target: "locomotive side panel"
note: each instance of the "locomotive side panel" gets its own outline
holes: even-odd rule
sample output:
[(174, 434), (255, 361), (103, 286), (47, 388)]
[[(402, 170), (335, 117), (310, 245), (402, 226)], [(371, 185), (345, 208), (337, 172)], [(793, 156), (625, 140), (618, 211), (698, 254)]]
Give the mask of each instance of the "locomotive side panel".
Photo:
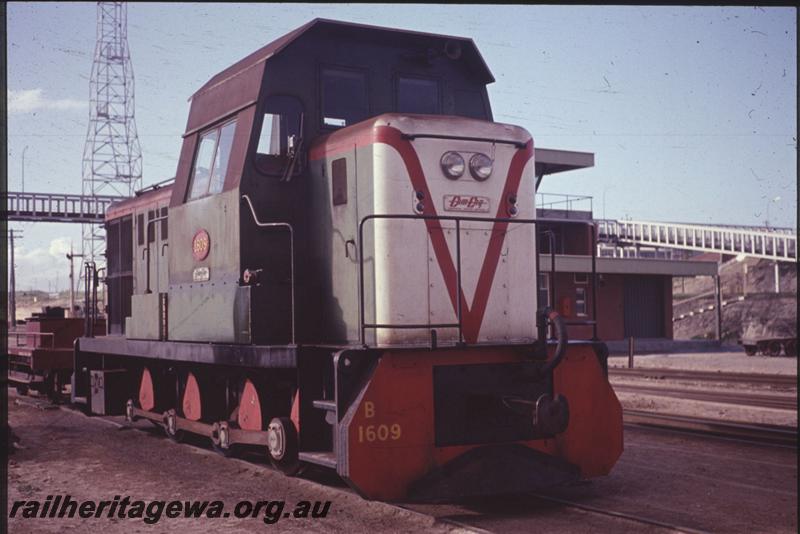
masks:
[(108, 334), (124, 334), (130, 338), (145, 339), (160, 339), (161, 312), (159, 306), (159, 295), (167, 292), (168, 278), (168, 205), (171, 193), (171, 186), (155, 188), (131, 199), (114, 204), (106, 215), (107, 242)]
[(197, 199), (171, 209), (170, 283), (168, 304), (169, 330), (168, 338), (173, 340), (206, 341), (249, 342), (249, 323), (240, 310), (249, 310), (249, 306), (241, 306), (236, 302), (239, 295), (239, 201), (237, 189)]

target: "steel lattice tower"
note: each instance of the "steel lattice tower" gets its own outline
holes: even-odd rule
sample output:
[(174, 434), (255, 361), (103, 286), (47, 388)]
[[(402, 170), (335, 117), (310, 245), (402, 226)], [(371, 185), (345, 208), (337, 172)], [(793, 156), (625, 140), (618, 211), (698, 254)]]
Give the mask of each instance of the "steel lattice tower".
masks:
[[(133, 196), (135, 191), (141, 187), (142, 175), (142, 157), (134, 117), (134, 76), (127, 41), (127, 7), (125, 2), (97, 2), (97, 37), (90, 82), (90, 117), (83, 157), (82, 190), (83, 196), (110, 195)], [(102, 256), (104, 243), (103, 225), (84, 225), (82, 250), (85, 261), (104, 263)]]

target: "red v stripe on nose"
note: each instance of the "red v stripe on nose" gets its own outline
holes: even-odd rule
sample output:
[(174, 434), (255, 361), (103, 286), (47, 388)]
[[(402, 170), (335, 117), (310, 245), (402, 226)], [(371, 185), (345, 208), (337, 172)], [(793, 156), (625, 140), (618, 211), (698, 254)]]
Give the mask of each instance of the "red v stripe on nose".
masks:
[[(456, 267), (450, 253), (440, 220), (427, 219), (426, 224), (437, 261), (441, 270), (453, 308), (457, 312), (458, 302), (455, 298), (460, 298), (462, 311), (462, 331), (466, 342), (473, 343), (477, 341), (500, 256), (508, 222), (494, 222), (489, 242), (481, 269), (472, 304), (467, 303), (462, 288), (459, 292)], [(400, 131), (393, 127), (382, 126), (377, 128), (374, 141), (390, 145), (398, 151), (405, 165), (414, 189), (424, 193), (426, 199), (432, 199), (419, 158), (410, 140), (404, 139)], [(509, 195), (517, 193), (525, 165), (533, 156), (533, 143), (530, 139), (523, 149), (518, 150), (512, 159), (503, 192), (498, 203), (496, 218), (504, 217), (505, 200)], [(423, 214), (437, 216), (436, 209), (433, 202), (426, 202)]]

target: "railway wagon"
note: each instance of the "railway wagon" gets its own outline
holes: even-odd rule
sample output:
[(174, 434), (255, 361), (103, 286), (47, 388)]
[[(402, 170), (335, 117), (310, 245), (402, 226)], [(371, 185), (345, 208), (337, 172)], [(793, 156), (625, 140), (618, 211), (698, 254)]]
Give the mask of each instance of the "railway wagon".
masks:
[(355, 490), (370, 500), (447, 499), (480, 494), (523, 491), (609, 473), (622, 451), (622, 408), (606, 378), (606, 346), (598, 340), (567, 340), (565, 322), (548, 307), (537, 308), (537, 241), (535, 154), (532, 136), (522, 128), (493, 121), (486, 85), (494, 80), (474, 43), (468, 39), (316, 19), (271, 43), (214, 76), (193, 95), (174, 183), (113, 206), (108, 213), (108, 333), (80, 338), (76, 346), (73, 400), (98, 413), (125, 413), (129, 419), (149, 418), (176, 441), (190, 434), (205, 436), (222, 455), (244, 448), (261, 450), (277, 468), (291, 476), (310, 463), (333, 469)]
[[(66, 317), (64, 308), (47, 306), (40, 312), (34, 313), (23, 322), (8, 332), (8, 341), (6, 353), (8, 368), (8, 380), (10, 385), (14, 386), (19, 394), (26, 394), (32, 390), (44, 395), (56, 402), (66, 399), (65, 386), (69, 384), (73, 363), (73, 342), (85, 331), (85, 318)], [(97, 329), (105, 329), (104, 320), (98, 319), (95, 325)]]
[(753, 320), (744, 326), (743, 336), (737, 341), (743, 347), (747, 356), (755, 356), (756, 354), (767, 355), (774, 357), (779, 356), (783, 353), (788, 357), (797, 357), (797, 326), (795, 322), (779, 318), (774, 318), (765, 325)]

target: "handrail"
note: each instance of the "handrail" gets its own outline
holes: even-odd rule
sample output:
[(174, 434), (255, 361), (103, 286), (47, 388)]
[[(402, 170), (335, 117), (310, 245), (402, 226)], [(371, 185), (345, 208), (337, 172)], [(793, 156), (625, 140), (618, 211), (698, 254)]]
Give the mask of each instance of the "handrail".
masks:
[[(149, 235), (150, 225), (168, 219), (168, 215), (148, 220), (147, 225), (146, 223), (145, 237), (147, 244), (145, 248), (146, 260), (146, 289), (145, 294), (151, 294), (152, 292), (150, 285), (151, 280), (150, 271), (150, 260), (151, 256), (150, 251), (150, 244)], [(155, 230), (153, 242), (156, 242), (155, 235)], [(163, 246), (162, 248), (162, 257), (163, 255)]]
[(94, 327), (96, 319), (97, 284), (97, 271), (95, 261), (86, 261), (85, 266), (84, 301), (84, 333), (86, 337), (94, 337)]
[(263, 228), (272, 228), (279, 227), (288, 229), (290, 238), (290, 265), (291, 287), (291, 305), (292, 309), (291, 328), (292, 344), (296, 344), (295, 337), (295, 318), (296, 314), (295, 305), (295, 282), (294, 259), (294, 234), (292, 225), (285, 222), (261, 222), (256, 213), (250, 197), (246, 194), (241, 195), (242, 200), (246, 201), (250, 209), (251, 214), (256, 225)]
[[(359, 287), (359, 324), (360, 342), (362, 346), (368, 347), (366, 340), (366, 329), (411, 329), (434, 328), (458, 328), (459, 345), (464, 344), (462, 328), (461, 291), (461, 267), (460, 222), (480, 222), (487, 223), (504, 222), (510, 224), (550, 224), (554, 223), (563, 224), (578, 224), (592, 228), (591, 246), (592, 268), (592, 288), (593, 340), (597, 340), (596, 307), (596, 288), (597, 284), (596, 267), (596, 239), (597, 227), (595, 222), (555, 218), (524, 219), (518, 218), (498, 218), (466, 216), (402, 214), (372, 214), (363, 217), (360, 221), (358, 227)], [(398, 325), (373, 323), (366, 323), (365, 313), (364, 266), (363, 232), (366, 221), (379, 219), (388, 220), (396, 219), (453, 221), (456, 225), (456, 262), (457, 282), (456, 311), (458, 323), (427, 324), (402, 324)], [(539, 248), (537, 244), (535, 255), (535, 270), (538, 274), (539, 260)], [(555, 261), (552, 261), (552, 272), (555, 273)], [(538, 296), (538, 278), (535, 282)], [(554, 247), (551, 250), (554, 255)]]
[(175, 181), (175, 176), (150, 185), (144, 187), (140, 189), (135, 191), (135, 195), (139, 196), (147, 192), (156, 190), (167, 186), (168, 185), (172, 185)]
[[(55, 336), (55, 332), (32, 332), (13, 330), (8, 332), (9, 341), (13, 335), (15, 340), (14, 348), (28, 347), (27, 343), (23, 344), (19, 344), (19, 338), (24, 337), (31, 336), (35, 337), (46, 338), (50, 340), (49, 347), (45, 347), (42, 345), (35, 344), (30, 347), (34, 348), (38, 347), (45, 348), (55, 348), (54, 340)], [(12, 348), (10, 343), (8, 348)]]
[[(576, 195), (560, 193), (556, 193), (536, 192), (536, 207), (540, 209), (557, 209), (553, 207), (564, 203), (566, 206), (565, 211), (573, 211), (573, 204), (578, 203), (582, 203), (588, 201), (588, 210), (584, 210), (587, 211), (592, 212), (593, 208), (593, 197), (585, 195)], [(547, 200), (553, 198), (558, 200)]]

